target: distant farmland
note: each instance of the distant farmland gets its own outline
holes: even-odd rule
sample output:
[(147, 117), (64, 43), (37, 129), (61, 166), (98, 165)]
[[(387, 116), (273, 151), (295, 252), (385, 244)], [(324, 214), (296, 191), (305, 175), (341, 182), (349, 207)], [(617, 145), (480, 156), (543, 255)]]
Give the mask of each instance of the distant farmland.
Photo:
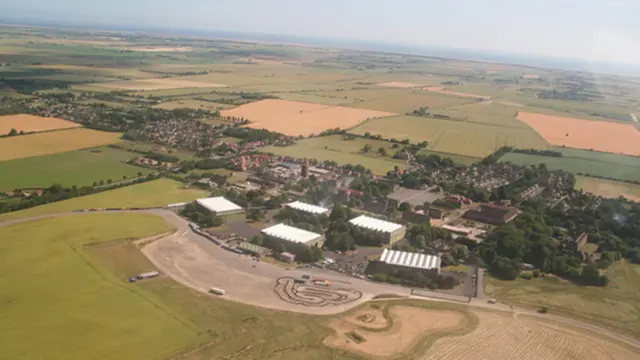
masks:
[(117, 133), (105, 132), (79, 128), (59, 131), (25, 135), (4, 138), (0, 138), (0, 161), (4, 161), (29, 157), (52, 154), (110, 144), (118, 142), (121, 134)]
[(640, 157), (627, 156), (615, 154), (575, 149), (559, 148), (555, 148), (552, 150), (562, 152), (565, 157), (550, 157), (516, 153), (509, 153), (502, 157), (500, 161), (523, 165), (537, 165), (543, 163), (551, 170), (563, 170), (575, 174), (589, 174), (594, 176), (610, 178), (629, 181), (640, 181)]
[(136, 177), (139, 172), (145, 175), (151, 170), (126, 164), (121, 161), (128, 160), (137, 155), (133, 153), (107, 147), (102, 147), (22, 159), (0, 162), (0, 191), (10, 191), (17, 188), (27, 188), (48, 187), (54, 184), (60, 184), (68, 187), (75, 185), (79, 187), (84, 186), (90, 186), (95, 181), (112, 179), (114, 181), (122, 180), (124, 175), (130, 178)]
[[(392, 159), (393, 154), (399, 149), (392, 149), (392, 144), (388, 142), (382, 141), (358, 138), (348, 141), (342, 140), (341, 136), (336, 135), (334, 136), (320, 137), (301, 140), (295, 145), (284, 147), (272, 146), (262, 149), (262, 151), (273, 153), (277, 155), (288, 156), (299, 158), (305, 158), (316, 159), (320, 161), (334, 161), (341, 165), (348, 164), (356, 165), (360, 164), (366, 168), (370, 169), (377, 174), (384, 174), (396, 166), (400, 168), (406, 168), (406, 163), (401, 160)], [(380, 156), (377, 151), (382, 147), (387, 152), (387, 156)], [(370, 145), (371, 149), (369, 153), (365, 153), (361, 151), (366, 144)]]
[(421, 107), (427, 107), (430, 109), (435, 109), (454, 105), (458, 105), (472, 102), (473, 100), (458, 97), (433, 94), (426, 92), (419, 92), (413, 91), (411, 92), (396, 92), (391, 95), (387, 95), (377, 98), (352, 103), (348, 105), (352, 107), (390, 112), (402, 114), (409, 113)]
[(509, 146), (520, 148), (546, 149), (550, 147), (545, 140), (530, 128), (516, 128), (447, 120), (440, 120), (429, 118), (410, 116), (395, 116), (367, 121), (349, 132), (363, 135), (368, 132), (373, 135), (381, 135), (386, 138), (408, 139), (414, 144), (425, 140), (429, 142), (428, 150), (461, 155), (469, 157), (484, 157), (490, 154), (502, 146)]
[(637, 185), (629, 183), (614, 181), (582, 176), (578, 176), (576, 180), (576, 188), (600, 196), (608, 198), (616, 198), (620, 196), (623, 196), (633, 201), (640, 202), (640, 185)]

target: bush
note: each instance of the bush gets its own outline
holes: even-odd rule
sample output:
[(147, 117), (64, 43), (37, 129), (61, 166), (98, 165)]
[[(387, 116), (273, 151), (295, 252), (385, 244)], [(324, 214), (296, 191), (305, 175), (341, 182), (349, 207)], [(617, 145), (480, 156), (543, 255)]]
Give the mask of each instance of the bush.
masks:
[(536, 269), (536, 270), (533, 271), (532, 274), (534, 278), (537, 278), (541, 276), (541, 272), (540, 271)]
[(548, 313), (548, 308), (546, 307), (542, 307), (536, 312), (544, 314)]
[(522, 278), (526, 280), (531, 280), (533, 277), (534, 276), (530, 273), (523, 273), (519, 276)]

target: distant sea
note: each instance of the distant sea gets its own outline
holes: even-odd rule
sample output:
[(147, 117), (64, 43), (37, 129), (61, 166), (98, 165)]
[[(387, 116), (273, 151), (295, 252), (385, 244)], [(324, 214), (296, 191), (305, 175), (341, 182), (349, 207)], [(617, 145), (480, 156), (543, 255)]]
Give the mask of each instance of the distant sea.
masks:
[(0, 16), (0, 23), (19, 25), (54, 27), (68, 27), (101, 30), (114, 30), (138, 32), (157, 33), (168, 35), (173, 34), (177, 35), (222, 38), (233, 40), (258, 41), (264, 41), (278, 43), (290, 43), (393, 53), (485, 62), (491, 62), (544, 68), (627, 76), (640, 76), (640, 65), (636, 65), (605, 62), (595, 62), (572, 59), (510, 53), (495, 51), (467, 50), (453, 47), (442, 47), (407, 45), (396, 44), (373, 41), (349, 40), (341, 39), (272, 34), (232, 32), (217, 30), (202, 30), (176, 29), (123, 26), (92, 25), (26, 20), (3, 20)]

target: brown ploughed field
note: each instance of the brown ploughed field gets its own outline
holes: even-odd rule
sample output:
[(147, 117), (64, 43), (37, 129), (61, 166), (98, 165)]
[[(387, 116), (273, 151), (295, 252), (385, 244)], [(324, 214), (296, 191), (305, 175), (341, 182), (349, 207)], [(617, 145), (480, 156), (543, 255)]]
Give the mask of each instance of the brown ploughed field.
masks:
[(546, 140), (553, 145), (573, 148), (640, 156), (640, 133), (633, 125), (604, 121), (584, 120), (566, 117), (545, 115), (533, 113), (519, 112), (517, 118), (530, 126)]
[(251, 122), (248, 127), (267, 130), (293, 136), (317, 134), (325, 130), (334, 128), (347, 129), (353, 127), (370, 118), (377, 118), (395, 115), (394, 113), (337, 106), (330, 106), (319, 104), (282, 100), (266, 99), (221, 112), (222, 116), (238, 117), (247, 119)]

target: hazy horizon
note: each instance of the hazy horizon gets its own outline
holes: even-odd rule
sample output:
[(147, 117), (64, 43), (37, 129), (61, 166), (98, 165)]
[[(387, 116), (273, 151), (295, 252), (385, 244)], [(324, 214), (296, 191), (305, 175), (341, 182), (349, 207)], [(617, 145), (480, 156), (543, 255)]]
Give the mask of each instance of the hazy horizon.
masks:
[(309, 3), (291, 0), (268, 2), (256, 0), (240, 0), (218, 3), (202, 0), (184, 0), (180, 2), (165, 0), (113, 0), (107, 4), (73, 0), (24, 0), (18, 3), (0, 0), (0, 20), (54, 23), (96, 27), (152, 28), (169, 32), (181, 30), (257, 34), (336, 40), (346, 43), (365, 42), (373, 44), (391, 44), (404, 49), (417, 49), (440, 48), (522, 55), (532, 57), (574, 60), (600, 67), (603, 63), (636, 66), (640, 61), (640, 25), (635, 19), (640, 3), (632, 0), (541, 0), (534, 2), (526, 1), (486, 0), (482, 2), (455, 0), (445, 2), (400, 0), (392, 3), (375, 0), (353, 0), (346, 2), (327, 0), (320, 3)]

